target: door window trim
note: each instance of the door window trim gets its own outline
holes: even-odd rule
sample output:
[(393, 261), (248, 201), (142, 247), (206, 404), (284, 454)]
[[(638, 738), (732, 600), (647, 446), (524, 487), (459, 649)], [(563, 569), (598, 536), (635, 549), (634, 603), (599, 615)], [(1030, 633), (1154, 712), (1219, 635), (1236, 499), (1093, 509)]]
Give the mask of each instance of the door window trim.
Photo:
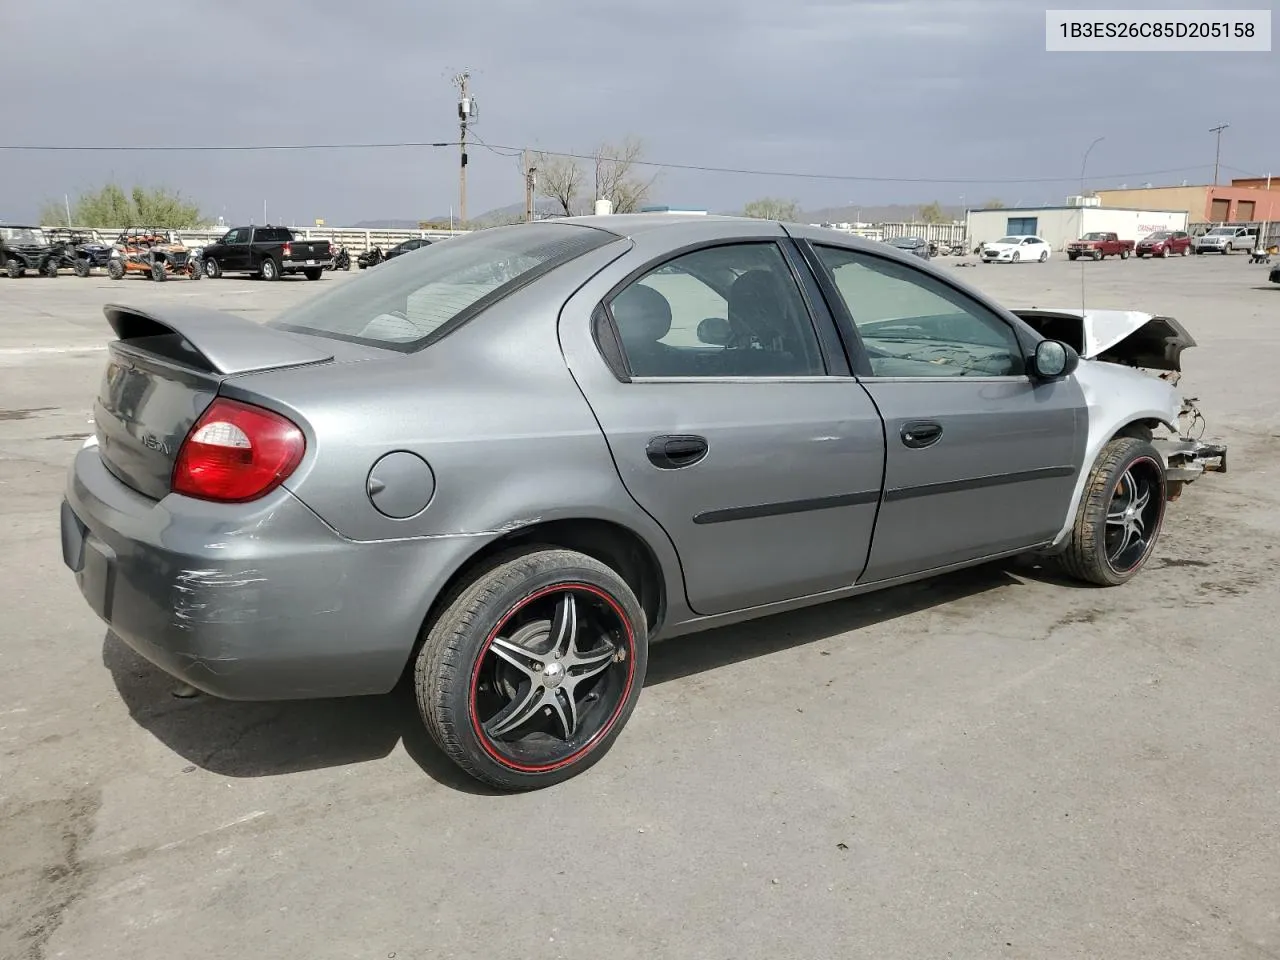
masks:
[[(592, 337), (608, 368), (620, 382), (631, 384), (711, 383), (736, 384), (799, 382), (845, 382), (854, 379), (836, 323), (812, 269), (800, 254), (800, 248), (792, 238), (756, 235), (699, 241), (681, 246), (650, 259), (631, 271), (603, 295), (593, 310), (591, 319)], [(611, 307), (611, 301), (621, 292), (643, 277), (669, 263), (705, 249), (746, 245), (771, 245), (779, 253), (797, 290), (817, 346), (824, 372), (820, 374), (769, 376), (704, 376), (638, 377), (633, 374)]]
[[(1034, 349), (1020, 329), (997, 310), (950, 282), (949, 278), (926, 272), (914, 264), (902, 264), (895, 258), (884, 257), (876, 253), (834, 243), (805, 239), (797, 240), (798, 251), (815, 276), (839, 334), (846, 342), (857, 380), (879, 383), (903, 382), (926, 383), (1033, 383), (1030, 371), (1030, 357)], [(899, 377), (876, 376), (872, 371), (862, 338), (831, 272), (818, 254), (820, 247), (903, 266), (934, 279), (949, 289), (952, 293), (996, 318), (1009, 329), (1022, 353), (1025, 369), (1023, 374), (989, 376)]]

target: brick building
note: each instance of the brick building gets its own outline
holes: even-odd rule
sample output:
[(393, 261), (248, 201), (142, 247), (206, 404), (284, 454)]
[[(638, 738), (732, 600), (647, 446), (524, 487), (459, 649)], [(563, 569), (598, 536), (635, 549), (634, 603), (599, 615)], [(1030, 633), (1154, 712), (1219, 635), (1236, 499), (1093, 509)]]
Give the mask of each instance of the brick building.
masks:
[(1230, 185), (1216, 185), (1178, 186), (1096, 191), (1104, 207), (1141, 207), (1147, 209), (1186, 209), (1191, 222), (1242, 223), (1265, 221), (1280, 222), (1280, 176), (1276, 176), (1268, 190), (1266, 178), (1233, 179)]

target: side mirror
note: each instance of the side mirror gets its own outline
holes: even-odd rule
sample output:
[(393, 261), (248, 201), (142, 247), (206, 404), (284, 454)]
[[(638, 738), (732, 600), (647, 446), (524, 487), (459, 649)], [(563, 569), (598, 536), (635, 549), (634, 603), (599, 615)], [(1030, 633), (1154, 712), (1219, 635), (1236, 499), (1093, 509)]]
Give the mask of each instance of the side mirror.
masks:
[(1060, 379), (1069, 375), (1078, 367), (1079, 355), (1072, 347), (1060, 341), (1047, 339), (1040, 341), (1037, 345), (1032, 359), (1033, 371), (1036, 377), (1046, 380)]

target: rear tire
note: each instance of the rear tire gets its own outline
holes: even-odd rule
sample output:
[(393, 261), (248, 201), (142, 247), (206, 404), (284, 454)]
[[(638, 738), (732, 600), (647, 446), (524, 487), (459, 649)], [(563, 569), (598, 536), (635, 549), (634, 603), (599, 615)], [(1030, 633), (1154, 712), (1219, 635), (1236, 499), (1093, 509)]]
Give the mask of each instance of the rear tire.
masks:
[(1042, 263), (1047, 261), (1049, 254), (1047, 250), (1046, 251), (1042, 251), (1038, 259)]
[(1076, 579), (1100, 586), (1117, 586), (1130, 580), (1142, 569), (1152, 553), (1162, 528), (1166, 504), (1165, 470), (1162, 458), (1149, 442), (1131, 437), (1117, 437), (1104, 446), (1092, 468), (1079, 506), (1067, 549), (1059, 556), (1059, 564), (1067, 574)]
[(312, 281), (319, 280), (323, 273), (323, 268), (309, 268), (302, 271), (307, 280)]
[(616, 740), (633, 711), (643, 684), (647, 663), (647, 630), (644, 612), (629, 586), (609, 567), (586, 555), (564, 549), (531, 547), (500, 554), (448, 600), (448, 605), (428, 627), (413, 671), (419, 711), (433, 739), (447, 756), (472, 777), (503, 790), (529, 790), (550, 786), (580, 774), (600, 760)]
[(17, 260), (11, 258), (5, 262), (5, 271), (7, 276), (11, 279), (17, 279), (23, 276), (24, 268)]
[(1123, 260), (1127, 260), (1129, 256), (1129, 252), (1126, 248), (1121, 250), (1120, 257)]
[(273, 281), (278, 280), (280, 275), (279, 270), (272, 258), (268, 257), (262, 261), (260, 268), (260, 275), (262, 280), (267, 281)]
[(125, 268), (119, 259), (113, 259), (108, 262), (107, 270), (108, 276), (113, 280), (121, 280), (125, 274)]

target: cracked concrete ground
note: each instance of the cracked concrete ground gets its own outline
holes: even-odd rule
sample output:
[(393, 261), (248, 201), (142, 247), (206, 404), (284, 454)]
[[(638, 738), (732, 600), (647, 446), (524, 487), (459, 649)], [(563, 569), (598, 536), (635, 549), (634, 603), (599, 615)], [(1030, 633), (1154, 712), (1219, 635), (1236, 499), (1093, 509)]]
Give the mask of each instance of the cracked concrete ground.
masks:
[(1153, 261), (948, 268), (1015, 305), (1078, 304), (1083, 270), (1090, 304), (1165, 312), (1183, 319), (1201, 344), (1185, 355), (1185, 393), (1200, 397), (1209, 432), (1231, 443), (1231, 473), (1202, 479), (1173, 507), (1156, 560), (1132, 585), (1109, 592), (1066, 585), (1023, 563), (992, 567), (658, 646), (638, 711), (612, 753), (586, 776), (538, 795), (492, 796), (456, 774), (429, 745), (405, 696), (264, 706), (172, 698), (171, 683), (107, 635), (80, 598), (58, 552), (57, 509), (66, 466), (87, 424), (108, 334), (100, 305), (116, 299), (208, 303), (255, 318), (353, 275), (292, 283), (0, 279), (0, 734), (0, 958), (296, 957), (841, 958), (1259, 958), (1280, 956), (1280, 665), (1277, 655), (1280, 435), (1280, 289), (1241, 256)]

